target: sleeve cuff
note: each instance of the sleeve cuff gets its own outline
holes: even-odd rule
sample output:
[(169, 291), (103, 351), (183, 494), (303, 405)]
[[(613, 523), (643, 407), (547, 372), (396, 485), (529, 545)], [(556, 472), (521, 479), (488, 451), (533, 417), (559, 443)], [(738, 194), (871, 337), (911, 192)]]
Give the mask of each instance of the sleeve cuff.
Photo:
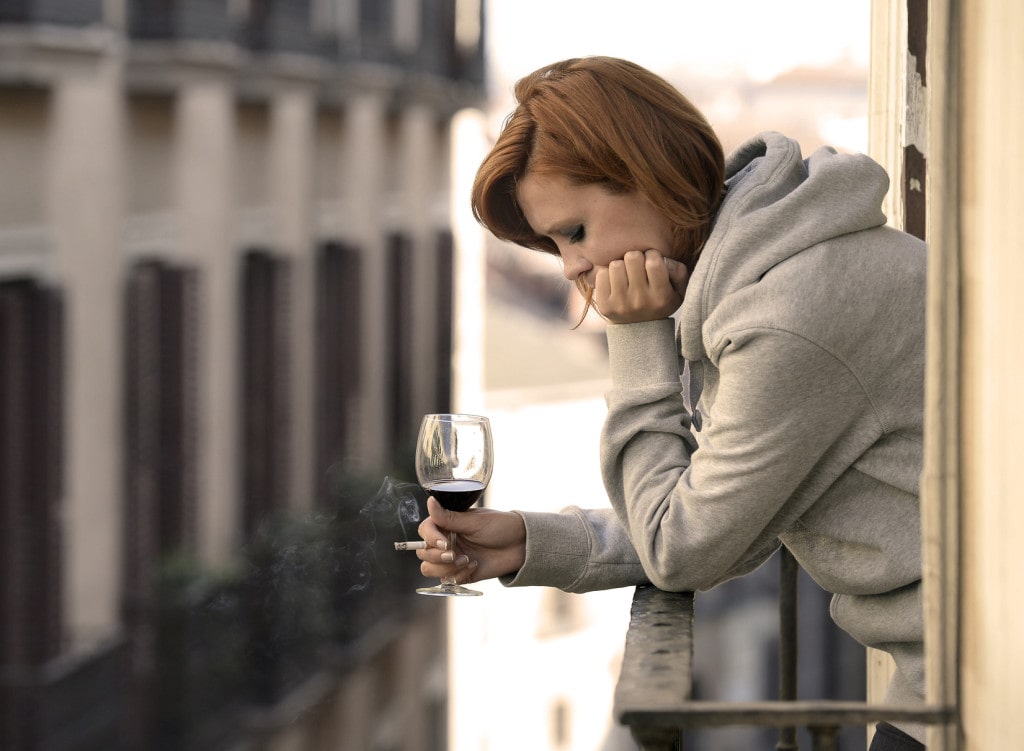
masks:
[(607, 326), (610, 371), (614, 388), (632, 388), (678, 381), (680, 365), (674, 337), (675, 321), (669, 318), (652, 321)]
[(549, 513), (516, 511), (524, 520), (526, 531), (526, 552), (524, 564), (517, 573), (499, 578), (504, 586), (549, 586), (568, 590), (583, 577), (589, 560), (591, 549), (586, 526), (581, 518), (575, 513)]

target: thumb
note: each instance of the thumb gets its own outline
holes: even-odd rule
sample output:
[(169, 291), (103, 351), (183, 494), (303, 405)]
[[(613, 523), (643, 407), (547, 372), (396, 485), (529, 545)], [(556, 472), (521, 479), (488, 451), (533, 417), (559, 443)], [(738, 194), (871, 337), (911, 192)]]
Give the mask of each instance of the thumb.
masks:
[(444, 508), (433, 496), (429, 496), (427, 502), (427, 510), (429, 515), (438, 527), (453, 532), (457, 532), (461, 530), (460, 518), (461, 514)]
[(675, 260), (666, 257), (664, 260), (673, 289), (682, 297), (684, 298), (689, 279), (689, 273), (685, 265)]

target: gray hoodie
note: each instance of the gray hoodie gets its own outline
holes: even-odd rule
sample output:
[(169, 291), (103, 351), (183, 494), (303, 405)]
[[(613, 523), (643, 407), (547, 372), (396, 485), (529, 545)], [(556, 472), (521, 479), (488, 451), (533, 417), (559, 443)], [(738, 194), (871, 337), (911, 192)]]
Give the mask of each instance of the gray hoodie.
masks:
[[(925, 266), (926, 248), (923, 242), (886, 226), (880, 205), (890, 183), (883, 169), (869, 158), (821, 149), (805, 160), (796, 141), (768, 132), (742, 145), (726, 162), (727, 193), (689, 283), (676, 327), (671, 319), (607, 327), (612, 381), (601, 451), (603, 474), (612, 510), (569, 508), (558, 514), (523, 513), (527, 529), (527, 561), (509, 585), (543, 584), (577, 592), (648, 582), (673, 591), (706, 589), (758, 567), (784, 542), (812, 578), (834, 595), (830, 609), (835, 622), (863, 644), (890, 651), (898, 666), (886, 701), (903, 704), (923, 701), (923, 637), (918, 483), (922, 460)], [(901, 725), (921, 740), (922, 728)]]

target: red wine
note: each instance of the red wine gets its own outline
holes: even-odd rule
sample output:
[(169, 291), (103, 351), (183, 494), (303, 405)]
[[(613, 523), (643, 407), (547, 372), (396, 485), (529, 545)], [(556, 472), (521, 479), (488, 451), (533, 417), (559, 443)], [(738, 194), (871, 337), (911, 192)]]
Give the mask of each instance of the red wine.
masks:
[(428, 493), (434, 496), (444, 508), (454, 511), (464, 511), (470, 508), (481, 496), (486, 486), (483, 482), (469, 480), (444, 480), (427, 483), (423, 487)]

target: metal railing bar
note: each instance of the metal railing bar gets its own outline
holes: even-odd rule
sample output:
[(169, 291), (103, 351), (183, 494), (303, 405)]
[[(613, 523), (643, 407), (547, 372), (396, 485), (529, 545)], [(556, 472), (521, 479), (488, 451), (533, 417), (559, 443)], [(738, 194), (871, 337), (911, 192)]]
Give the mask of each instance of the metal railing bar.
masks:
[[(779, 603), (780, 630), (779, 637), (779, 700), (784, 701), (796, 701), (798, 693), (797, 685), (798, 667), (798, 564), (789, 549), (782, 545), (780, 550), (779, 585), (780, 590)], [(777, 751), (797, 751), (796, 726), (781, 727), (776, 747)]]
[(627, 725), (644, 725), (668, 727), (711, 727), (733, 725), (772, 727), (786, 727), (791, 725), (800, 727), (861, 725), (880, 721), (895, 722), (903, 721), (932, 725), (946, 724), (955, 721), (955, 709), (950, 705), (883, 705), (852, 701), (819, 700), (811, 701), (720, 702), (716, 701), (682, 701), (673, 709), (626, 710), (616, 713), (620, 722)]
[(808, 730), (811, 734), (813, 751), (838, 751), (839, 747), (839, 727), (832, 725), (825, 725), (823, 726), (809, 726)]
[(630, 728), (631, 735), (642, 751), (682, 751), (683, 747), (682, 731), (678, 728), (670, 727), (637, 726)]
[(672, 710), (690, 701), (692, 686), (693, 622), (693, 593), (675, 593), (663, 591), (649, 586), (637, 587), (631, 608), (630, 625), (626, 636), (622, 666), (615, 693), (615, 715), (621, 717), (632, 713), (663, 709)]
[(692, 699), (692, 674), (694, 607), (693, 594), (666, 592), (648, 585), (637, 587), (631, 609), (621, 670), (616, 689), (613, 714), (618, 723), (626, 726), (644, 751), (680, 751), (684, 729), (736, 726), (774, 727), (780, 730), (777, 750), (796, 751), (796, 729), (805, 727), (811, 735), (814, 751), (835, 751), (841, 727), (863, 726), (879, 722), (911, 722), (927, 725), (953, 725), (957, 720), (956, 705), (896, 705), (836, 700), (797, 700), (797, 586), (799, 565), (785, 548), (780, 557), (780, 652), (779, 700), (740, 703)]

